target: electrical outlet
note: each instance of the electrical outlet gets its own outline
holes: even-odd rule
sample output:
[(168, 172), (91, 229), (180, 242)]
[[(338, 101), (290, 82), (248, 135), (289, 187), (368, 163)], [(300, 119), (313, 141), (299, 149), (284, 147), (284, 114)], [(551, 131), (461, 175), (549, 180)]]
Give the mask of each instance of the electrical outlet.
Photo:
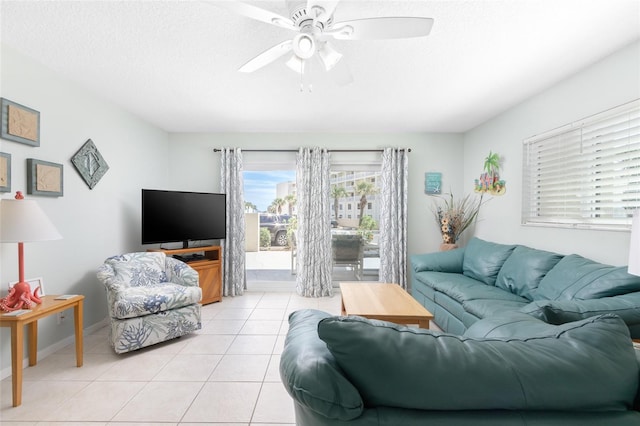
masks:
[(57, 324), (59, 325), (64, 321), (65, 317), (64, 310), (63, 312), (59, 312), (56, 317), (57, 319)]

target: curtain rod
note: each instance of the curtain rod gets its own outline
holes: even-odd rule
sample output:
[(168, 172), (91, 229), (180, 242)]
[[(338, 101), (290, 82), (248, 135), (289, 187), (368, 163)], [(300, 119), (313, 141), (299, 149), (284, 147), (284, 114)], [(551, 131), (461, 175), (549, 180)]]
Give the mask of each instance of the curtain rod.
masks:
[[(242, 152), (298, 152), (298, 149), (242, 149)], [(383, 149), (328, 149), (327, 152), (383, 152)], [(212, 150), (215, 152), (221, 152), (221, 149), (215, 148)], [(410, 148), (406, 151), (411, 152)]]

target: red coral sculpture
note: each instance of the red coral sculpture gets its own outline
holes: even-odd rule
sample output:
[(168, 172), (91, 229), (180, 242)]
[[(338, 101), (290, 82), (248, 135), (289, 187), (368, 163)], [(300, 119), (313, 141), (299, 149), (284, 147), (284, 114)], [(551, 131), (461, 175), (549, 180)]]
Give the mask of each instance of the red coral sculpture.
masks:
[(35, 292), (32, 295), (30, 285), (26, 282), (19, 282), (13, 286), (6, 297), (0, 299), (0, 308), (4, 311), (13, 311), (24, 308), (31, 308), (42, 302), (39, 296), (40, 287), (36, 288)]

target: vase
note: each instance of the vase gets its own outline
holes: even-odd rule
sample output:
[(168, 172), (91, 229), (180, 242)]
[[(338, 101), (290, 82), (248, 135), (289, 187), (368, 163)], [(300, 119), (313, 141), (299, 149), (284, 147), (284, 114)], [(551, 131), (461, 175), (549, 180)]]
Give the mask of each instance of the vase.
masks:
[(446, 243), (442, 243), (440, 246), (440, 251), (445, 251), (452, 250), (458, 248), (458, 245), (456, 244)]

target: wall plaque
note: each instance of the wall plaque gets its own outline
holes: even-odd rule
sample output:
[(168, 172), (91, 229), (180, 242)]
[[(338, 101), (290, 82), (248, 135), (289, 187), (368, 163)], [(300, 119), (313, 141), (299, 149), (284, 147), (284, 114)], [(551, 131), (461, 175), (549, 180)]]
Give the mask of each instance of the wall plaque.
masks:
[(0, 102), (2, 122), (0, 137), (4, 139), (29, 145), (37, 147), (40, 146), (40, 113), (37, 111), (4, 98), (1, 98)]
[(109, 168), (108, 165), (91, 139), (89, 139), (71, 159), (76, 169), (90, 189), (93, 189)]

